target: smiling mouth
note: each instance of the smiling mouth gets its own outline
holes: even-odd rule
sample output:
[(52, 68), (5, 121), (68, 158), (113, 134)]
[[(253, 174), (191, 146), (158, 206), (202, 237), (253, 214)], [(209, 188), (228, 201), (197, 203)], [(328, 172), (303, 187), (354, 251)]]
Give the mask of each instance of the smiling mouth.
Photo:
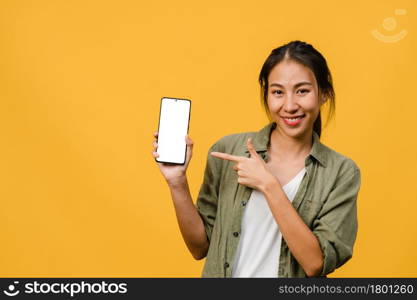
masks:
[(284, 121), (287, 125), (294, 126), (300, 123), (301, 121), (305, 116), (306, 115), (301, 115), (303, 116), (292, 117), (290, 118), (286, 117), (282, 117)]

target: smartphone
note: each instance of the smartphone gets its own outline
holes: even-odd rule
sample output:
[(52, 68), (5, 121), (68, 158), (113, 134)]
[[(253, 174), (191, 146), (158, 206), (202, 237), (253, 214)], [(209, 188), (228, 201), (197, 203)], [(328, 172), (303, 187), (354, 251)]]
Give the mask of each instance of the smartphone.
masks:
[(158, 128), (158, 133), (157, 142), (158, 144), (157, 151), (160, 156), (154, 159), (158, 162), (184, 165), (186, 160), (186, 145), (185, 136), (188, 134), (190, 118), (191, 101), (187, 99), (163, 97), (160, 103), (160, 112)]

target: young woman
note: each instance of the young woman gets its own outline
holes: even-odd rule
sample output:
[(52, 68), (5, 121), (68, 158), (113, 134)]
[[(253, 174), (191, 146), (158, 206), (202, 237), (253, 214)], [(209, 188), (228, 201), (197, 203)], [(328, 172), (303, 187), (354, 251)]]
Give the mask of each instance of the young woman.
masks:
[[(331, 74), (324, 57), (311, 45), (300, 41), (292, 41), (272, 51), (262, 67), (259, 77), (262, 98), (270, 123), (258, 131), (227, 135), (216, 142), (210, 147), (203, 180), (195, 206), (192, 200), (187, 182), (186, 171), (192, 155), (193, 143), (189, 136), (185, 137), (187, 144), (187, 156), (185, 165), (179, 166), (157, 163), (170, 189), (181, 233), (188, 248), (195, 259), (206, 258), (202, 276), (207, 277), (303, 277), (326, 276), (351, 258), (357, 231), (357, 197), (360, 187), (360, 170), (353, 160), (333, 150), (320, 142), (321, 126), (320, 108), (326, 101), (330, 102), (330, 112), (334, 112), (335, 100)], [(157, 140), (153, 144), (153, 156), (157, 157)]]

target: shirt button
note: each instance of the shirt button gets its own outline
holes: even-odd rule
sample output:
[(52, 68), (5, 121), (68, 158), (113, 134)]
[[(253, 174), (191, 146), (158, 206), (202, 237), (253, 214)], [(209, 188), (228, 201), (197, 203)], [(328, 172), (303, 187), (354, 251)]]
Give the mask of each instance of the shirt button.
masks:
[(229, 267), (229, 263), (226, 262), (224, 265), (225, 268), (228, 268)]
[(236, 237), (240, 236), (239, 235), (239, 232), (233, 232), (233, 236)]
[(241, 204), (243, 206), (247, 205), (246, 204), (246, 201), (242, 201)]

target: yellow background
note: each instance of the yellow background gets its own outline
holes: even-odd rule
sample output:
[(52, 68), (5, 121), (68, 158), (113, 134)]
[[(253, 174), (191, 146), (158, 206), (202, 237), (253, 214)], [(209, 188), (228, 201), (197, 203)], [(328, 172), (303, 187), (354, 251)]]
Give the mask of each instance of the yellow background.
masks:
[[(417, 276), (417, 196), (416, 171), (417, 163), (416, 114), (417, 110), (416, 57), (417, 1), (221, 1), (4, 1), (0, 1), (0, 196), (1, 276), (200, 277), (204, 261), (195, 261), (186, 248), (179, 231), (169, 191), (151, 155), (153, 132), (157, 129), (160, 98), (164, 96), (192, 99), (190, 135), (196, 144), (188, 175), (194, 202), (201, 183), (208, 147), (222, 136), (233, 133), (258, 130), (266, 124), (267, 118), (261, 107), (257, 79), (262, 64), (272, 49), (292, 40), (299, 39), (313, 44), (326, 58), (333, 75), (336, 94), (336, 116), (323, 131), (322, 142), (356, 161), (362, 172), (362, 186), (359, 196), (359, 230), (352, 260), (330, 276), (339, 277)], [(395, 43), (384, 43), (370, 35), (373, 28), (388, 36), (407, 29), (407, 37)], [(392, 32), (384, 29), (382, 23), (388, 16), (396, 18), (397, 26)], [(405, 15), (394, 15), (397, 8), (407, 10)]]

